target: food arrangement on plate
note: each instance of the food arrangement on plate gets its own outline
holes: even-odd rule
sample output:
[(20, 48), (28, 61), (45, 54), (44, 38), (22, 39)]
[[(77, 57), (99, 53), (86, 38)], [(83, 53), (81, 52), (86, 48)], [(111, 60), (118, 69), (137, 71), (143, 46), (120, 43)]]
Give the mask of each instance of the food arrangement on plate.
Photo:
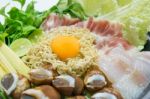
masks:
[[(0, 9), (0, 14), (5, 17), (5, 23), (0, 25), (0, 92), (0, 98), (5, 99), (142, 99), (144, 92), (148, 88), (150, 81), (150, 73), (149, 69), (150, 61), (150, 51), (143, 51), (150, 49), (146, 44), (148, 37), (147, 35), (150, 29), (150, 18), (149, 9), (150, 5), (149, 0), (113, 0), (71, 0), (59, 0), (58, 3), (48, 10), (43, 12), (36, 11), (33, 5), (37, 2), (32, 1), (25, 10), (14, 7), (6, 14), (5, 9), (7, 5)], [(23, 8), (26, 1), (24, 0), (14, 0), (14, 2), (19, 2)]]

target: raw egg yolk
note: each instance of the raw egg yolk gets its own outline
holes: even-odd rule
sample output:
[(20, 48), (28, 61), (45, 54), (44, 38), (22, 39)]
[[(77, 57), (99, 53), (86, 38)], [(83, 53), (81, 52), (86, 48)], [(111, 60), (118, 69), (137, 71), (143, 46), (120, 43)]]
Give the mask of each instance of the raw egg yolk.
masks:
[(52, 50), (60, 59), (64, 60), (68, 58), (72, 58), (76, 56), (78, 55), (76, 54), (78, 54), (80, 49), (80, 45), (78, 39), (73, 36), (56, 36), (52, 41), (50, 45), (50, 46)]

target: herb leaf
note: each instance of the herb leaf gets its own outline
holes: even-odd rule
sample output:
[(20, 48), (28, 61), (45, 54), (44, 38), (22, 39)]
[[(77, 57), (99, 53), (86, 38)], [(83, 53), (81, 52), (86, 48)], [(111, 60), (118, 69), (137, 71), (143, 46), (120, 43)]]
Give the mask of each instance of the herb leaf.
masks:
[(4, 16), (7, 16), (5, 15), (5, 11), (6, 7), (10, 4), (7, 4), (0, 9), (0, 14)]
[(31, 1), (31, 2), (27, 7), (25, 11), (26, 13), (30, 14), (34, 14), (35, 12), (34, 8), (35, 9), (34, 7), (35, 1)]
[(23, 8), (24, 5), (26, 0), (14, 0), (12, 1), (16, 1), (20, 3)]
[[(5, 21), (4, 25), (0, 24), (0, 39), (4, 41), (7, 45), (9, 45), (15, 40), (21, 38), (28, 38), (29, 35), (34, 31), (39, 28), (44, 19), (51, 13), (56, 13), (61, 16), (65, 15), (63, 14), (68, 14), (72, 16), (73, 17), (79, 18), (83, 20), (86, 19), (86, 15), (85, 15), (84, 11), (79, 3), (73, 2), (73, 0), (59, 0), (58, 4), (57, 4), (48, 10), (43, 12), (40, 12), (36, 11), (34, 7), (35, 1), (30, 2), (27, 7), (25, 11), (21, 9), (19, 9), (15, 7), (11, 8), (11, 10), (7, 13), (8, 15), (5, 14), (5, 9), (7, 5), (0, 9), (0, 15), (6, 16), (5, 17)], [(12, 1), (16, 1), (20, 3), (22, 7), (23, 7), (26, 1), (27, 0), (14, 0)]]

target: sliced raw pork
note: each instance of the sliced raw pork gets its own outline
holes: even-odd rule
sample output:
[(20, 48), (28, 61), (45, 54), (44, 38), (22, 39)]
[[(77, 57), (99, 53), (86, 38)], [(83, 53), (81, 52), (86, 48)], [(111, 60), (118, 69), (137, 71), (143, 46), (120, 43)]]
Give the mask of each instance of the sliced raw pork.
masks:
[(131, 46), (122, 36), (122, 25), (118, 23), (114, 22), (111, 22), (107, 20), (95, 20), (92, 18), (90, 18), (85, 21), (80, 21), (79, 19), (75, 18), (71, 18), (67, 16), (61, 16), (61, 17), (55, 14), (52, 14), (46, 18), (44, 22), (42, 23), (41, 28), (46, 32), (50, 31), (51, 28), (55, 28), (61, 26), (74, 26), (82, 28), (86, 28), (90, 30), (91, 32), (95, 33), (95, 34), (97, 38), (96, 43), (96, 47), (99, 49), (107, 48), (111, 48), (115, 47), (119, 45), (121, 45), (126, 49), (130, 49), (131, 47)]

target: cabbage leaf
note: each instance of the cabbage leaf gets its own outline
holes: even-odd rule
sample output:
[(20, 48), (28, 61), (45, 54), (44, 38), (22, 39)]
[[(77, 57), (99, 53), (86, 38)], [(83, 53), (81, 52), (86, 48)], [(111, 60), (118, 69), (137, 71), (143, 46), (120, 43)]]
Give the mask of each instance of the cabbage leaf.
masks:
[(142, 49), (147, 40), (147, 34), (149, 30), (150, 32), (150, 4), (149, 0), (135, 0), (135, 1), (128, 5), (122, 8), (117, 10), (118, 11), (114, 11), (106, 15), (102, 16), (99, 17), (102, 18), (103, 18), (119, 22), (119, 23), (123, 24), (123, 37), (132, 44)]

